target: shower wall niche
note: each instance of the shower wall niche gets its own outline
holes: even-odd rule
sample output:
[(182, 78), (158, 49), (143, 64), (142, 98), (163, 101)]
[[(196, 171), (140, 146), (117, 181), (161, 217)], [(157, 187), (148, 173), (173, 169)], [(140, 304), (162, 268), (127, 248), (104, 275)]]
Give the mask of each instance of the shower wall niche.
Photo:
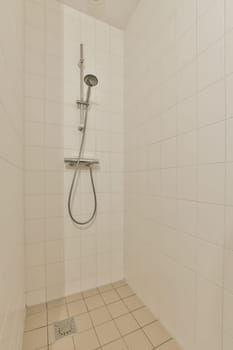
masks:
[[(123, 32), (55, 1), (36, 2), (28, 0), (26, 4), (25, 34), (26, 38), (26, 86), (25, 90), (26, 124), (25, 166), (26, 170), (25, 196), (26, 218), (25, 226), (26, 274), (26, 293), (28, 305), (39, 303), (107, 283), (123, 277), (123, 221), (124, 199), (124, 142), (123, 97), (124, 82), (123, 65)], [(94, 170), (98, 201), (98, 214), (93, 224), (83, 229), (73, 226), (67, 211), (67, 198), (73, 171), (64, 165), (64, 157), (77, 155), (79, 144), (79, 112), (75, 103), (79, 96), (80, 85), (78, 64), (80, 43), (84, 43), (85, 72), (97, 74), (100, 83), (93, 91), (92, 100), (93, 104), (89, 113), (85, 156), (100, 159), (100, 166)], [(90, 189), (88, 172), (84, 170), (80, 176), (73, 212), (84, 218), (93, 204)]]

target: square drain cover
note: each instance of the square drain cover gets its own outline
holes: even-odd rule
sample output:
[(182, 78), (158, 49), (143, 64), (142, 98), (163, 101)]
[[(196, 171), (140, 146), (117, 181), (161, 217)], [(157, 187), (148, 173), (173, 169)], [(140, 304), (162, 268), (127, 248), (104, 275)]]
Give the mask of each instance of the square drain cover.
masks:
[(55, 339), (56, 340), (58, 340), (64, 337), (69, 336), (73, 334), (77, 333), (76, 323), (75, 322), (74, 318), (70, 318), (60, 321), (54, 323)]

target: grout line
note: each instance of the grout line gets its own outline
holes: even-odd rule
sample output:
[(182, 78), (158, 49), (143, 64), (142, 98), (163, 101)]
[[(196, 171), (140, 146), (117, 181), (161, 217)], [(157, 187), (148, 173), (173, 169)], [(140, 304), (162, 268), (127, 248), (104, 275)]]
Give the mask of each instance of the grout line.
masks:
[(227, 75), (227, 60), (226, 62), (227, 56), (227, 28), (226, 17), (227, 10), (226, 1), (224, 1), (224, 85), (225, 101), (224, 99), (225, 105), (225, 158), (225, 162), (224, 185), (224, 235), (222, 265), (222, 287), (221, 320), (221, 336), (222, 348), (224, 348), (224, 319), (225, 297), (225, 290), (226, 286), (225, 269), (226, 246), (226, 238), (227, 216), (227, 209), (226, 211), (227, 205), (227, 168), (228, 164), (227, 159), (227, 133), (228, 133), (227, 129), (227, 125), (229, 118), (228, 119), (227, 102), (227, 80), (230, 75), (231, 74)]
[(156, 349), (160, 350), (159, 349), (159, 348), (173, 340), (172, 336), (171, 338), (170, 338), (166, 341), (155, 347), (153, 350)]
[[(97, 340), (101, 348), (101, 343), (95, 328), (94, 323), (91, 316), (89, 311), (88, 311), (88, 315), (91, 321), (93, 328), (94, 331), (97, 338)], [(86, 302), (84, 298), (84, 302), (86, 306), (87, 310), (88, 310), (88, 304), (87, 306)], [(99, 345), (98, 347), (95, 349), (99, 349)], [(75, 345), (75, 350), (76, 350), (76, 346)]]
[[(195, 122), (197, 136), (196, 134), (196, 156), (197, 164), (199, 164), (199, 146), (198, 141), (199, 136), (198, 134), (199, 114), (199, 110), (200, 94), (207, 89), (210, 86), (206, 86), (203, 90), (199, 91), (199, 83), (198, 66), (199, 62), (198, 47), (198, 15), (196, 18), (196, 59), (197, 63), (196, 76), (197, 76), (196, 81), (196, 118)], [(197, 237), (199, 235), (198, 231), (198, 227), (199, 217), (198, 211), (199, 201), (198, 203), (199, 195), (199, 188), (198, 184), (199, 176), (199, 165), (197, 165), (196, 172), (196, 181), (197, 185), (196, 190), (196, 204), (195, 211), (196, 215), (195, 219), (196, 227), (196, 233)], [(194, 271), (195, 275), (195, 288), (194, 286), (195, 301), (196, 311), (197, 309), (198, 286), (198, 274), (196, 270), (195, 273)], [(197, 310), (195, 313), (194, 326), (194, 331), (196, 337), (197, 335)], [(196, 0), (196, 11), (198, 14), (198, 4)], [(197, 251), (195, 254), (195, 260), (197, 264)]]

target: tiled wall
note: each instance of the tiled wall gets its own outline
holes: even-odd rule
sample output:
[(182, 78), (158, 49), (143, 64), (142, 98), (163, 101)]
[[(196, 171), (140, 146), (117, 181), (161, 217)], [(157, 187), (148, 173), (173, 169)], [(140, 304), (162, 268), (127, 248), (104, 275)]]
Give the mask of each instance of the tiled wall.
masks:
[(0, 189), (0, 205), (1, 209), (0, 220), (0, 303), (0, 348), (8, 350), (15, 349), (21, 349), (24, 320), (24, 260), (23, 256), (24, 252), (23, 231), (23, 93), (23, 19), (23, 1), (15, 0), (0, 3), (0, 115), (0, 172), (1, 176)]
[[(67, 269), (67, 292), (71, 293), (77, 290), (83, 290), (123, 278), (123, 242), (124, 180), (124, 137), (123, 92), (124, 81), (123, 68), (123, 32), (102, 22), (82, 14), (71, 8), (64, 6), (64, 155), (69, 157), (78, 155), (80, 133), (77, 128), (80, 122), (79, 112), (74, 102), (79, 98), (80, 80), (80, 72), (77, 65), (80, 57), (80, 43), (84, 44), (85, 74), (92, 73), (98, 77), (99, 83), (92, 91), (91, 100), (93, 104), (89, 110), (84, 157), (95, 158), (100, 161), (100, 166), (93, 170), (96, 187), (98, 204), (97, 215), (93, 223), (84, 229), (78, 229), (71, 221), (67, 212), (67, 198), (73, 173), (73, 169), (65, 168), (65, 265)], [(83, 169), (73, 205), (73, 212), (76, 218), (82, 221), (90, 217), (93, 209), (93, 197), (88, 170)]]
[[(31, 1), (26, 1), (26, 103), (26, 229), (25, 238), (26, 244), (27, 304), (31, 305), (72, 293), (121, 278), (123, 273), (123, 150), (123, 38), (122, 32), (59, 4), (55, 1)], [(94, 104), (89, 115), (86, 148), (87, 155), (98, 158), (101, 163), (100, 168), (94, 171), (98, 200), (98, 213), (93, 225), (81, 230), (73, 225), (67, 214), (67, 197), (73, 171), (66, 168), (63, 161), (64, 155), (69, 156), (76, 154), (79, 146), (79, 113), (74, 102), (79, 98), (79, 70), (77, 66), (79, 58), (79, 45), (81, 41), (84, 45), (86, 64), (86, 72), (93, 72), (99, 77), (99, 84), (93, 95)], [(83, 219), (93, 205), (88, 174), (84, 171), (81, 177), (74, 208), (75, 213)]]
[(57, 278), (63, 281), (64, 273), (62, 269), (58, 272), (50, 263), (52, 254), (51, 249), (51, 242), (59, 237), (63, 237), (64, 218), (63, 207), (64, 200), (63, 191), (63, 127), (62, 122), (63, 76), (62, 78), (63, 62), (62, 54), (63, 44), (62, 40), (63, 32), (63, 19), (61, 7), (55, 0), (45, 1), (30, 1), (25, 1), (25, 254), (26, 276), (26, 302), (30, 305), (42, 302), (55, 294), (54, 287)]
[(232, 313), (233, 309), (232, 254), (233, 159), (232, 155), (233, 119), (232, 99), (233, 93), (233, 8), (231, 0), (208, 0), (146, 1), (142, 0), (131, 20), (126, 32), (126, 89), (125, 93), (126, 109), (126, 236), (125, 253), (126, 275), (131, 284), (186, 350), (222, 349), (228, 350), (233, 348)]

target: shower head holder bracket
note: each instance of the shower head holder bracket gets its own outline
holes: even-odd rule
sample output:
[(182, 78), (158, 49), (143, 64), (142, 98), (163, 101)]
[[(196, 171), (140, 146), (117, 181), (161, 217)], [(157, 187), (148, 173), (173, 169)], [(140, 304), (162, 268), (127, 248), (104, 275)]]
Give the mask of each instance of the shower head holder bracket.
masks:
[(83, 106), (88, 107), (89, 105), (89, 103), (84, 101), (78, 100), (77, 99), (76, 103), (79, 109), (82, 105)]

